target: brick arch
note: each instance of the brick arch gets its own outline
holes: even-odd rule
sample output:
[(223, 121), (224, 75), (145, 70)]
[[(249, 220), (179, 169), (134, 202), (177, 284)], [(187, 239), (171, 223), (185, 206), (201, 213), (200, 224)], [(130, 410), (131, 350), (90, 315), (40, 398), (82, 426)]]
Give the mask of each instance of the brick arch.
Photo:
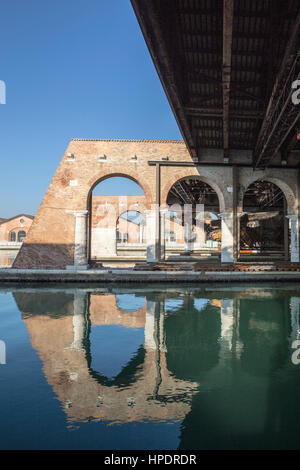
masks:
[(162, 196), (161, 198), (162, 204), (166, 204), (167, 199), (169, 192), (174, 184), (178, 182), (179, 181), (181, 181), (193, 178), (208, 184), (216, 193), (218, 197), (219, 204), (219, 208), (220, 212), (226, 211), (225, 210), (225, 200), (222, 189), (221, 188), (216, 182), (211, 179), (204, 176), (199, 176), (194, 173), (189, 174), (191, 175), (185, 175), (185, 176), (181, 178), (177, 178), (173, 180), (168, 182), (164, 187), (162, 192)]
[(247, 187), (243, 188), (240, 192), (240, 199), (239, 203), (243, 209), (243, 204), (245, 195), (248, 189), (251, 185), (257, 181), (263, 181), (270, 182), (274, 184), (281, 190), (285, 197), (287, 205), (287, 214), (296, 214), (296, 199), (293, 191), (291, 187), (284, 181), (277, 177), (271, 177), (265, 176), (267, 177), (254, 178), (248, 183)]
[(136, 173), (131, 171), (130, 173), (115, 172), (106, 174), (105, 175), (97, 176), (89, 181), (88, 184), (90, 188), (87, 197), (87, 209), (89, 205), (92, 193), (96, 186), (107, 179), (115, 177), (121, 177), (129, 179), (133, 181), (139, 185), (143, 191), (145, 199), (147, 200), (149, 205), (152, 203), (153, 199), (152, 194), (150, 188), (146, 182), (140, 183), (139, 179), (139, 175)]

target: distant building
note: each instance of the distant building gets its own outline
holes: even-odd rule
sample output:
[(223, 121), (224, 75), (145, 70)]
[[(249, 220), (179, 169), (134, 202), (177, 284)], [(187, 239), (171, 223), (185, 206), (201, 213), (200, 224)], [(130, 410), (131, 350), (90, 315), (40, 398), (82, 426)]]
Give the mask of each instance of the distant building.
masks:
[(0, 218), (0, 244), (11, 242), (18, 243), (22, 243), (26, 236), (34, 218), (33, 216), (26, 214), (20, 214), (8, 219)]

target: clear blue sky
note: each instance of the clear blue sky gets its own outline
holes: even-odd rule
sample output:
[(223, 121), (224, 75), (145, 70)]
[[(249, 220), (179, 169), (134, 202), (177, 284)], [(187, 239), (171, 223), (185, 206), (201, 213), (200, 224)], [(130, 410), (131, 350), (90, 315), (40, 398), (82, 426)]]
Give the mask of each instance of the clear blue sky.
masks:
[(0, 217), (10, 217), (19, 212), (35, 214), (70, 139), (75, 138), (127, 138), (131, 139), (156, 138), (177, 139), (181, 137), (143, 38), (129, 0), (2, 0), (0, 5), (1, 25), (0, 33), (1, 55), (0, 79), (5, 81), (7, 89), (7, 103), (0, 106), (0, 153), (1, 157), (0, 178)]

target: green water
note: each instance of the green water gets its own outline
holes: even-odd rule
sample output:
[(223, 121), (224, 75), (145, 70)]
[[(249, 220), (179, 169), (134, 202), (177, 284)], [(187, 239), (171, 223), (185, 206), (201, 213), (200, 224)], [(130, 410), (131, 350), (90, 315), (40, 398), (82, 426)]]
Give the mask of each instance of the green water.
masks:
[(297, 285), (224, 285), (179, 286), (96, 286), (0, 287), (0, 400), (0, 449), (300, 449), (300, 360), (295, 341), (300, 338), (299, 323), (300, 289)]

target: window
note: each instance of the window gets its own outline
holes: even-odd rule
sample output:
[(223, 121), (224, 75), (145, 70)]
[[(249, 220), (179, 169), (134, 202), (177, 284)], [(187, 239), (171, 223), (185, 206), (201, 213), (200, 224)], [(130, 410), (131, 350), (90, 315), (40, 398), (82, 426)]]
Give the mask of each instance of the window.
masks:
[(117, 243), (120, 243), (122, 240), (121, 234), (118, 230), (116, 233), (116, 239)]
[(16, 233), (14, 232), (10, 232), (10, 240), (11, 242), (15, 242), (16, 240)]
[(166, 231), (165, 238), (166, 236), (166, 241), (171, 242), (176, 242), (176, 235), (174, 231)]
[(128, 243), (128, 233), (124, 233), (123, 237), (123, 241), (124, 243)]
[(20, 220), (20, 223), (24, 223), (24, 219), (22, 217)]
[(18, 232), (18, 242), (23, 242), (26, 236), (26, 232), (22, 230)]

